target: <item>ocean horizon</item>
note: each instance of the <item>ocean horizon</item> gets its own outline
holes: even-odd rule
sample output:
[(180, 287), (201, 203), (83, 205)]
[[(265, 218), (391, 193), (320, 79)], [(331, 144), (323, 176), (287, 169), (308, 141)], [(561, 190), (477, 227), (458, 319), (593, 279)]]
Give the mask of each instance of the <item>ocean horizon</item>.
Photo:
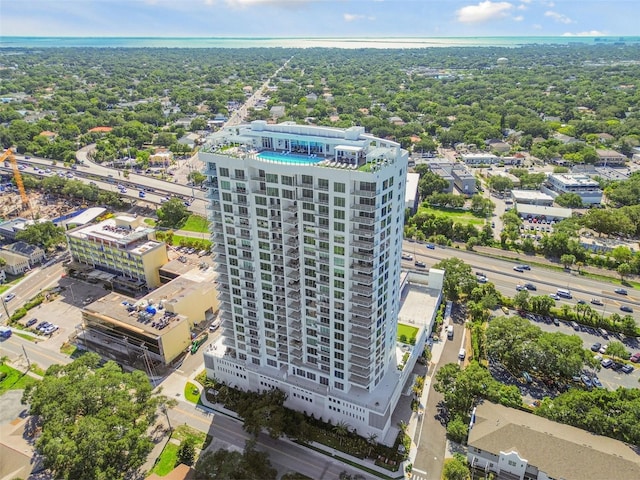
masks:
[(13, 48), (329, 48), (352, 49), (374, 48), (383, 49), (406, 49), (442, 47), (508, 47), (515, 48), (530, 45), (561, 45), (640, 44), (640, 36), (503, 36), (481, 37), (147, 37), (80, 37), (68, 36), (62, 37), (0, 36), (0, 49)]

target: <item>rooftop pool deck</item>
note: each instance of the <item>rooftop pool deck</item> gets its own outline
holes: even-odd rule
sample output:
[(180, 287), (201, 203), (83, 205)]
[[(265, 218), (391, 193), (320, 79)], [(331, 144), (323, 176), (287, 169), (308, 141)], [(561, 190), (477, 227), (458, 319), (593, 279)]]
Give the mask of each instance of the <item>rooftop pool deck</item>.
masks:
[(265, 150), (256, 154), (257, 159), (279, 163), (298, 164), (316, 164), (326, 159), (325, 158), (314, 154), (308, 155), (302, 155), (294, 153), (270, 151)]

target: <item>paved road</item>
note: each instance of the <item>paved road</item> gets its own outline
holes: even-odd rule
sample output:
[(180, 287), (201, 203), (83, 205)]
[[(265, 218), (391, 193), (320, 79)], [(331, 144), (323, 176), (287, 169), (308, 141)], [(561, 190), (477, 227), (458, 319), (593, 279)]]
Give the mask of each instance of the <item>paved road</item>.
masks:
[[(627, 296), (618, 295), (613, 291), (616, 286), (609, 283), (580, 276), (574, 272), (558, 271), (553, 269), (535, 266), (529, 271), (519, 273), (512, 270), (517, 261), (509, 261), (486, 256), (460, 249), (445, 248), (437, 247), (433, 250), (426, 248), (424, 244), (405, 241), (403, 245), (403, 251), (411, 254), (417, 259), (424, 261), (428, 267), (445, 258), (456, 257), (464, 261), (476, 271), (482, 271), (501, 293), (512, 297), (516, 292), (515, 285), (530, 282), (534, 283), (539, 289), (534, 294), (542, 295), (555, 293), (558, 288), (569, 289), (573, 295), (573, 299), (556, 301), (557, 305), (567, 304), (573, 306), (580, 300), (588, 302), (594, 297), (599, 297), (605, 305), (596, 308), (602, 309), (604, 314), (618, 313), (624, 316), (626, 314), (620, 311), (620, 305), (628, 305), (634, 308), (633, 316), (640, 322), (640, 294), (634, 290), (630, 290)], [(527, 255), (521, 255), (519, 263), (527, 263)], [(413, 268), (413, 262), (404, 262), (404, 267)], [(531, 258), (531, 263), (539, 260)]]
[(444, 340), (445, 344), (437, 366), (428, 376), (429, 386), (428, 402), (425, 409), (421, 424), (414, 440), (418, 446), (417, 456), (413, 468), (412, 480), (440, 480), (446, 446), (446, 429), (440, 419), (440, 413), (438, 405), (443, 399), (442, 395), (434, 390), (435, 376), (438, 370), (445, 364), (458, 362), (457, 356), (462, 345), (464, 334), (464, 324), (454, 322), (454, 337), (450, 340)]

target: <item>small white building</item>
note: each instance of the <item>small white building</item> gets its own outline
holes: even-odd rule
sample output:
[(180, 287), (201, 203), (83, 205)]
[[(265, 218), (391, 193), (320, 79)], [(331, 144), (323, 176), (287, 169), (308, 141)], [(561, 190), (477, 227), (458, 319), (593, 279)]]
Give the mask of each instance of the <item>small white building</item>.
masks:
[(407, 173), (406, 187), (405, 192), (405, 209), (410, 209), (412, 213), (416, 211), (418, 204), (419, 195), (418, 192), (418, 187), (420, 176), (418, 173)]
[(601, 203), (603, 193), (599, 186), (598, 182), (592, 180), (589, 176), (580, 174), (550, 174), (541, 189), (543, 193), (546, 193), (554, 197), (554, 198), (563, 193), (574, 193), (580, 196), (584, 205), (599, 204)]
[(513, 189), (511, 193), (512, 200), (519, 205), (525, 204), (546, 206), (550, 207), (553, 205), (554, 199), (553, 197), (549, 195), (536, 190), (523, 190)]
[(30, 269), (29, 258), (23, 255), (9, 251), (10, 250), (0, 249), (0, 256), (6, 263), (4, 270), (10, 274), (16, 276), (21, 274)]

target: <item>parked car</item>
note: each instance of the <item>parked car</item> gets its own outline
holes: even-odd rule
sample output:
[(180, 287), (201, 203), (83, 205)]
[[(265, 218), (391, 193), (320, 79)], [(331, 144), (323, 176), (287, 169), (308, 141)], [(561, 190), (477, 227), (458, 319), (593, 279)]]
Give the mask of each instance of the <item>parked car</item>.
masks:
[(609, 358), (606, 358), (601, 361), (601, 366), (604, 368), (609, 368), (613, 365), (613, 361)]
[(26, 327), (30, 327), (38, 322), (37, 318), (32, 318), (27, 321), (25, 325)]
[(612, 369), (616, 371), (617, 371), (621, 370), (624, 365), (622, 363), (614, 361), (611, 366)]
[(598, 351), (602, 354), (605, 354), (608, 347), (608, 344), (603, 344)]
[(599, 379), (595, 376), (591, 378), (591, 380), (594, 386), (598, 388), (603, 388), (603, 386)]
[(639, 363), (640, 361), (640, 352), (637, 352), (630, 356), (630, 361), (634, 363)]
[(601, 347), (601, 343), (597, 343), (599, 342), (595, 343), (591, 346), (591, 350), (594, 352), (598, 352), (599, 351)]
[(587, 388), (591, 388), (593, 385), (590, 378), (587, 375), (583, 374), (580, 378), (582, 382)]
[(626, 364), (622, 366), (621, 371), (627, 374), (629, 374), (633, 372), (634, 371), (634, 367), (628, 364)]
[(617, 288), (613, 291), (616, 293), (622, 295), (627, 295), (628, 293), (626, 289), (622, 288)]

